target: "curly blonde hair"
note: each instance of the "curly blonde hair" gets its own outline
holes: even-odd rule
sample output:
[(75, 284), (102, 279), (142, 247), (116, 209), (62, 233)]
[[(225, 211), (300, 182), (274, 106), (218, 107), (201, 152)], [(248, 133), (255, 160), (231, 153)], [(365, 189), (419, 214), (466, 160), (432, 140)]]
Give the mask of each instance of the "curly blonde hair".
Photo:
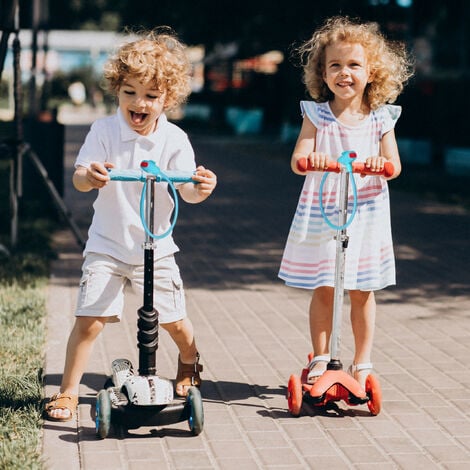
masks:
[(303, 71), (303, 80), (310, 95), (316, 102), (325, 102), (333, 99), (333, 94), (324, 81), (325, 61), (325, 51), (326, 47), (338, 42), (343, 42), (363, 45), (373, 78), (372, 82), (367, 85), (364, 96), (368, 105), (373, 110), (387, 103), (393, 103), (401, 92), (408, 79), (413, 75), (412, 64), (403, 43), (388, 41), (380, 31), (377, 23), (362, 23), (345, 16), (336, 16), (329, 19), (314, 33), (312, 37), (296, 50), (300, 55)]
[(116, 96), (124, 80), (130, 76), (137, 78), (142, 83), (152, 82), (157, 90), (162, 93), (166, 92), (165, 109), (171, 109), (185, 102), (191, 91), (190, 83), (191, 71), (191, 65), (186, 53), (186, 47), (176, 36), (170, 28), (159, 28), (137, 33), (137, 38), (120, 46), (114, 55), (105, 63), (104, 70), (105, 88)]

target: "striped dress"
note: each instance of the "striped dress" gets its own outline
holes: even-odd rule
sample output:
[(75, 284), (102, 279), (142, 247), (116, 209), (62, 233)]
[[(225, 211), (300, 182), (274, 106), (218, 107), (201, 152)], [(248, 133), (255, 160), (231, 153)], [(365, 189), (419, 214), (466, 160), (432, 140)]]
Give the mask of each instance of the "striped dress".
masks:
[[(391, 231), (388, 184), (384, 178), (377, 176), (369, 176), (362, 178), (358, 175), (354, 175), (357, 187), (357, 211), (353, 221), (347, 229), (349, 243), (346, 252), (344, 289), (371, 291), (395, 284), (395, 263)], [(320, 211), (319, 188), (323, 172), (310, 172), (306, 176), (286, 244), (278, 276), (289, 286), (308, 289), (314, 289), (321, 286), (334, 286), (334, 277), (336, 252), (335, 231), (326, 224)], [(354, 150), (357, 154), (356, 161), (363, 162), (370, 156), (379, 155), (379, 144), (383, 134), (394, 128), (402, 109), (398, 106), (386, 105), (370, 113), (362, 124), (352, 127), (339, 123), (333, 114), (328, 103), (318, 103), (307, 101), (301, 101), (302, 114), (308, 118), (317, 128), (316, 151), (323, 152), (333, 158), (338, 158), (343, 150)], [(322, 200), (325, 211), (332, 223), (339, 225), (339, 174), (330, 173), (324, 183)], [(350, 184), (348, 211), (348, 217), (352, 210), (352, 193)]]

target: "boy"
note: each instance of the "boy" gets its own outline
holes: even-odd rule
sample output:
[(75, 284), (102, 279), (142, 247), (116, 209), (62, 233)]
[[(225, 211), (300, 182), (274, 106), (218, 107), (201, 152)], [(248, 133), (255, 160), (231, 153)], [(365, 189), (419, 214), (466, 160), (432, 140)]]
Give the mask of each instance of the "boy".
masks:
[[(119, 108), (115, 115), (98, 120), (93, 124), (76, 160), (73, 182), (76, 189), (83, 192), (98, 189), (89, 236), (85, 249), (75, 322), (68, 341), (64, 372), (59, 393), (52, 396), (45, 410), (46, 418), (55, 421), (67, 421), (73, 418), (78, 402), (78, 388), (95, 340), (107, 322), (119, 321), (123, 310), (124, 298), (138, 302), (143, 293), (143, 256), (142, 243), (145, 238), (139, 212), (141, 185), (114, 181), (109, 185), (108, 168), (116, 167), (121, 169), (138, 168), (142, 159), (154, 160), (161, 169), (196, 171), (193, 180), (199, 184), (187, 183), (179, 185), (178, 190), (183, 200), (190, 203), (200, 203), (211, 194), (217, 183), (215, 174), (202, 166), (196, 168), (193, 150), (186, 134), (174, 124), (168, 122), (164, 111), (183, 103), (189, 94), (190, 65), (183, 44), (168, 32), (152, 32), (122, 46), (106, 65), (104, 74), (109, 90), (118, 97)], [(169, 333), (179, 350), (176, 394), (185, 397), (190, 385), (200, 386), (200, 365), (191, 322), (186, 315), (183, 286), (174, 254), (179, 250), (172, 237), (168, 237), (156, 241), (156, 257), (154, 270), (155, 306), (159, 313), (159, 322)], [(173, 203), (164, 185), (157, 185), (155, 189), (156, 211), (154, 225), (156, 233), (164, 233), (169, 227)]]

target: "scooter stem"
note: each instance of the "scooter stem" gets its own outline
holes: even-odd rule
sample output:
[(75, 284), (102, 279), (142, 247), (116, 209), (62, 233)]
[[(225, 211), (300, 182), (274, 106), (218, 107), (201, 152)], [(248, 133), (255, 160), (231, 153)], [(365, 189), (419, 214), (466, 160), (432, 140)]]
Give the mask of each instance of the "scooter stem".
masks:
[(348, 200), (349, 176), (347, 169), (343, 166), (341, 169), (340, 180), (340, 188), (339, 217), (338, 226), (344, 228), (337, 230), (335, 238), (336, 242), (335, 286), (333, 309), (333, 324), (330, 347), (331, 359), (327, 369), (338, 370), (342, 370), (342, 365), (339, 359), (339, 353), (341, 338), (342, 311), (344, 296), (344, 273), (346, 249), (348, 244), (348, 238), (345, 226), (347, 219)]
[[(153, 297), (154, 293), (153, 285), (154, 279), (154, 242), (147, 232), (144, 247), (144, 305), (138, 311), (138, 331), (137, 335), (139, 354), (139, 375), (145, 376), (156, 375), (156, 352), (158, 348), (158, 312), (154, 307)], [(154, 219), (155, 175), (147, 174), (146, 177), (147, 182), (146, 187), (146, 209), (145, 213), (146, 223), (149, 228), (150, 233), (153, 233), (154, 227)]]

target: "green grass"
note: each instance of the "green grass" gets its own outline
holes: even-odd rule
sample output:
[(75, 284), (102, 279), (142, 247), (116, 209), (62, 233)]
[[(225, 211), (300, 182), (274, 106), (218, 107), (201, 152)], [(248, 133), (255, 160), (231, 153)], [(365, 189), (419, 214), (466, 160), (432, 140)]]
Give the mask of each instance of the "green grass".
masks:
[[(10, 248), (10, 223), (3, 223), (0, 227), (0, 243), (9, 248), (12, 256), (0, 258), (0, 456), (0, 470), (42, 469), (41, 441), (42, 435), (42, 420), (41, 416), (43, 355), (45, 339), (46, 292), (49, 270), (49, 263), (54, 254), (50, 247), (50, 236), (56, 225), (54, 218), (37, 210), (37, 202), (21, 200), (18, 233), (18, 242), (15, 249)], [(0, 161), (0, 217), (2, 221), (10, 221), (8, 198), (8, 168), (5, 161)]]

